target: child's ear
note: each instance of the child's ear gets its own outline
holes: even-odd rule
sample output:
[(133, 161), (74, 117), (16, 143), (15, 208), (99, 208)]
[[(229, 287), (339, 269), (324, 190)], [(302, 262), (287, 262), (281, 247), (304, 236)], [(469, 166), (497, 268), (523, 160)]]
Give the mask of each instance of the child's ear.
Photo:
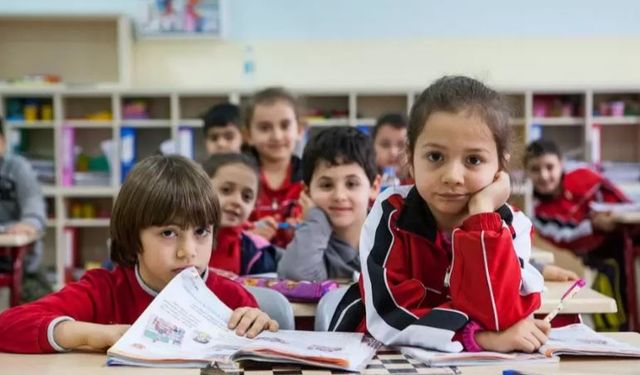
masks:
[(310, 191), (309, 186), (305, 183), (303, 183), (303, 192), (308, 196), (310, 195)]
[(377, 174), (374, 180), (371, 185), (370, 190), (370, 194), (369, 199), (370, 197), (371, 202), (375, 201), (380, 192), (381, 184), (381, 175)]
[(253, 144), (251, 140), (250, 131), (248, 127), (243, 127), (240, 129), (242, 138), (244, 142), (245, 143), (251, 146), (253, 146)]

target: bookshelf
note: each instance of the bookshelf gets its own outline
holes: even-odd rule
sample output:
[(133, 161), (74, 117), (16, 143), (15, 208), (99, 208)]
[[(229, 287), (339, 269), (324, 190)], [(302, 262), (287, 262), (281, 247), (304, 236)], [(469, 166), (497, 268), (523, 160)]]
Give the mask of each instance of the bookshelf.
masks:
[[(0, 87), (0, 114), (9, 118), (5, 123), (5, 133), (10, 141), (12, 151), (29, 157), (41, 177), (48, 208), (48, 218), (45, 236), (45, 264), (55, 275), (58, 286), (62, 286), (72, 272), (70, 266), (94, 265), (106, 259), (110, 209), (117, 195), (123, 174), (122, 163), (123, 129), (132, 129), (135, 134), (133, 143), (137, 160), (157, 152), (167, 140), (172, 140), (176, 152), (185, 153), (199, 161), (205, 158), (202, 124), (199, 118), (209, 106), (227, 101), (239, 103), (247, 98), (240, 90), (204, 90), (72, 88), (22, 88)], [(513, 149), (509, 167), (512, 174), (513, 192), (511, 202), (527, 211), (531, 212), (531, 185), (527, 183), (522, 170), (522, 151), (526, 143), (541, 136), (550, 137), (557, 141), (564, 152), (571, 151), (569, 157), (578, 162), (600, 162), (604, 170), (636, 199), (640, 198), (640, 112), (635, 112), (640, 105), (640, 90), (550, 90), (502, 90), (512, 108)], [(380, 92), (364, 89), (340, 92), (299, 91), (295, 93), (303, 99), (303, 114), (310, 133), (331, 125), (370, 127), (381, 114), (388, 112), (406, 113), (413, 103), (417, 90), (410, 89)], [(70, 148), (64, 148), (66, 129), (73, 129), (75, 146), (71, 148), (82, 155), (82, 162), (76, 162), (73, 166), (75, 178), (69, 183), (64, 166)], [(10, 111), (24, 112), (24, 102), (39, 99), (36, 118), (28, 121), (9, 117)], [(51, 106), (50, 118), (42, 118), (44, 105)], [(72, 242), (77, 250), (77, 254), (69, 254)], [(551, 103), (545, 111), (540, 108), (541, 103)], [(23, 107), (17, 107), (11, 100), (19, 100)], [(626, 103), (620, 112), (620, 102)], [(106, 156), (103, 150), (112, 150)]]

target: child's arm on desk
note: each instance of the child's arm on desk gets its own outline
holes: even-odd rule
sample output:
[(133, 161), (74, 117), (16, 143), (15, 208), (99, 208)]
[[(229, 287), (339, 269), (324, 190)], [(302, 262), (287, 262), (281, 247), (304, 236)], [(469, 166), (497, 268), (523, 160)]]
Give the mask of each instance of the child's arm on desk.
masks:
[(113, 345), (128, 329), (131, 325), (108, 325), (68, 320), (60, 323), (55, 326), (53, 336), (56, 343), (66, 350), (71, 350), (81, 348), (88, 348), (92, 350), (104, 351)]
[(501, 352), (521, 351), (531, 353), (535, 351), (547, 341), (551, 326), (543, 320), (529, 319), (523, 319), (503, 332), (487, 331), (483, 331), (476, 333), (475, 338), (476, 342), (483, 350)]

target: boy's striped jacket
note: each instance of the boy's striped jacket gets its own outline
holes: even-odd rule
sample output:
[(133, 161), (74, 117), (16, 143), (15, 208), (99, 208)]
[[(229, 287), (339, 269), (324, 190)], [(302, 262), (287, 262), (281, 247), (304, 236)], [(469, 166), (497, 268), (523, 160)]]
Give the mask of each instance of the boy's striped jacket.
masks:
[(569, 249), (579, 254), (584, 254), (599, 247), (604, 242), (606, 234), (598, 231), (594, 228), (590, 217), (591, 211), (589, 206), (590, 202), (602, 202), (613, 203), (630, 201), (627, 197), (609, 181), (597, 173), (587, 168), (580, 168), (567, 173), (563, 176), (560, 194), (555, 197), (537, 195), (534, 204), (534, 214), (533, 223), (538, 234), (558, 247)]

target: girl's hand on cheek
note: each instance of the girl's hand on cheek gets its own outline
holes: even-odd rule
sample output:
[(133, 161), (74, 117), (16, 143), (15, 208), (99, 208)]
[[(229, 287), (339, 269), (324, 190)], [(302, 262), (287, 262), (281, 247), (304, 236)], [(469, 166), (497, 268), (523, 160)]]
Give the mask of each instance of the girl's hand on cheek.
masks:
[(312, 208), (316, 207), (315, 203), (311, 198), (306, 192), (301, 192), (298, 202), (302, 209), (302, 218), (305, 218), (307, 214)]
[(509, 197), (511, 191), (509, 175), (503, 171), (499, 171), (496, 175), (493, 182), (473, 195), (469, 201), (469, 214), (472, 215), (485, 212), (493, 212), (504, 204), (505, 204)]

